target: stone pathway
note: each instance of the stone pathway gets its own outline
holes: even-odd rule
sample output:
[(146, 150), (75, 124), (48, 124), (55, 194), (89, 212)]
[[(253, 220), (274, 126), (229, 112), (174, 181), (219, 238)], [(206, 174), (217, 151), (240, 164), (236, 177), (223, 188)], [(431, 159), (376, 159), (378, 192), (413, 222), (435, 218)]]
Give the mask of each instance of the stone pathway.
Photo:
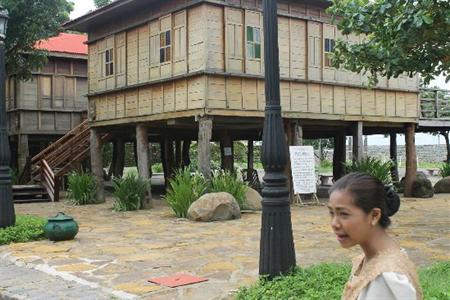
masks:
[[(128, 299), (132, 298), (149, 299), (231, 299), (234, 291), (240, 287), (255, 282), (258, 276), (260, 213), (244, 213), (241, 219), (225, 222), (197, 223), (175, 218), (173, 212), (160, 201), (156, 201), (155, 208), (145, 211), (113, 213), (111, 198), (105, 204), (75, 207), (64, 202), (54, 203), (16, 205), (16, 213), (21, 214), (30, 214), (48, 217), (62, 211), (74, 217), (80, 225), (80, 231), (74, 241), (54, 243), (46, 240), (29, 243), (0, 246), (0, 293), (4, 298), (15, 293), (26, 299), (39, 299), (39, 293), (43, 293), (46, 299), (81, 299), (75, 294), (80, 290), (84, 291), (82, 299)], [(438, 195), (431, 199), (403, 199), (399, 213), (394, 216), (390, 232), (408, 252), (416, 265), (428, 265), (439, 260), (450, 260), (450, 195)], [(361, 251), (356, 248), (349, 250), (340, 248), (329, 226), (328, 209), (324, 206), (292, 207), (292, 217), (297, 263), (303, 266), (323, 262), (349, 262), (351, 258)], [(208, 278), (208, 282), (171, 289), (147, 282), (148, 278), (172, 275), (180, 272)]]

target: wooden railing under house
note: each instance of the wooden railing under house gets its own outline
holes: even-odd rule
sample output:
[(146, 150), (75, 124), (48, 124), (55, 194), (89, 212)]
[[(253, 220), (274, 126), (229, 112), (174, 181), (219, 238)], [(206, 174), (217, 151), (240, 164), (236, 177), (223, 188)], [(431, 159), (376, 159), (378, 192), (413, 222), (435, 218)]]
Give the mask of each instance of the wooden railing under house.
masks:
[(421, 88), (420, 93), (420, 119), (431, 119), (450, 120), (450, 90)]

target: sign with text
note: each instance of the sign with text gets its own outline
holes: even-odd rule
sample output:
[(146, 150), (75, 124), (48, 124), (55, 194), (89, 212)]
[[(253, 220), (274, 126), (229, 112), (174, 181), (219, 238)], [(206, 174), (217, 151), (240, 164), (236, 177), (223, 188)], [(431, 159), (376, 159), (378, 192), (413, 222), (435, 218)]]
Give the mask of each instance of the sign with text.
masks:
[(314, 154), (314, 150), (312, 146), (290, 146), (289, 149), (290, 154), (291, 168), (293, 183), (294, 194), (305, 194), (316, 193), (315, 161)]

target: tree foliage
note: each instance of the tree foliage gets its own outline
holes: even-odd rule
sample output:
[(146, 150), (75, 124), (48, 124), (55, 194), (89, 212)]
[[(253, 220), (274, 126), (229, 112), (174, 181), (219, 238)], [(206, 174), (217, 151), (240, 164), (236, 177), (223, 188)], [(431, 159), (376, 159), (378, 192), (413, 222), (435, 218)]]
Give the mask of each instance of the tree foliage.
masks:
[(107, 5), (111, 3), (113, 1), (111, 0), (94, 0), (94, 6), (95, 4), (96, 8), (99, 8)]
[(446, 0), (332, 0), (333, 4), (328, 10), (337, 22), (338, 29), (345, 35), (352, 34), (364, 36), (364, 41), (358, 44), (350, 44), (344, 41), (337, 41), (333, 58), (333, 65), (337, 67), (342, 66), (350, 71), (367, 73), (370, 77), (372, 84), (376, 83), (377, 76), (397, 77), (404, 72), (411, 76), (416, 73), (421, 73), (426, 84), (436, 76), (442, 73), (446, 76), (446, 81), (450, 81), (450, 18), (450, 1)]
[(6, 68), (8, 74), (13, 75), (17, 78), (26, 80), (31, 78), (31, 71), (39, 68), (45, 64), (47, 60), (47, 55), (46, 51), (38, 50), (34, 48), (37, 41), (57, 35), (62, 31), (62, 24), (69, 20), (69, 15), (73, 8), (73, 3), (67, 0), (36, 0), (32, 1), (26, 0), (0, 0), (1, 5), (8, 10), (9, 18), (5, 44), (6, 50)]

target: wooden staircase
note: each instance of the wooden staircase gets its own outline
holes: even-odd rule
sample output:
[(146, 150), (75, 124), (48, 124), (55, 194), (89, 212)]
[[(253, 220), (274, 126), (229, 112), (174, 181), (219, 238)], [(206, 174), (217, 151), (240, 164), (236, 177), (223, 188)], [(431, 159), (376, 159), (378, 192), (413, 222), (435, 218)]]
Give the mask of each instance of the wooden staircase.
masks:
[[(59, 193), (63, 176), (67, 175), (70, 171), (80, 169), (82, 161), (86, 159), (90, 153), (90, 128), (88, 124), (88, 120), (85, 120), (61, 138), (32, 158), (28, 165), (30, 171), (28, 185), (13, 186), (14, 201), (17, 203), (21, 202), (52, 201), (59, 201)], [(108, 140), (109, 134), (102, 135), (102, 141)]]

